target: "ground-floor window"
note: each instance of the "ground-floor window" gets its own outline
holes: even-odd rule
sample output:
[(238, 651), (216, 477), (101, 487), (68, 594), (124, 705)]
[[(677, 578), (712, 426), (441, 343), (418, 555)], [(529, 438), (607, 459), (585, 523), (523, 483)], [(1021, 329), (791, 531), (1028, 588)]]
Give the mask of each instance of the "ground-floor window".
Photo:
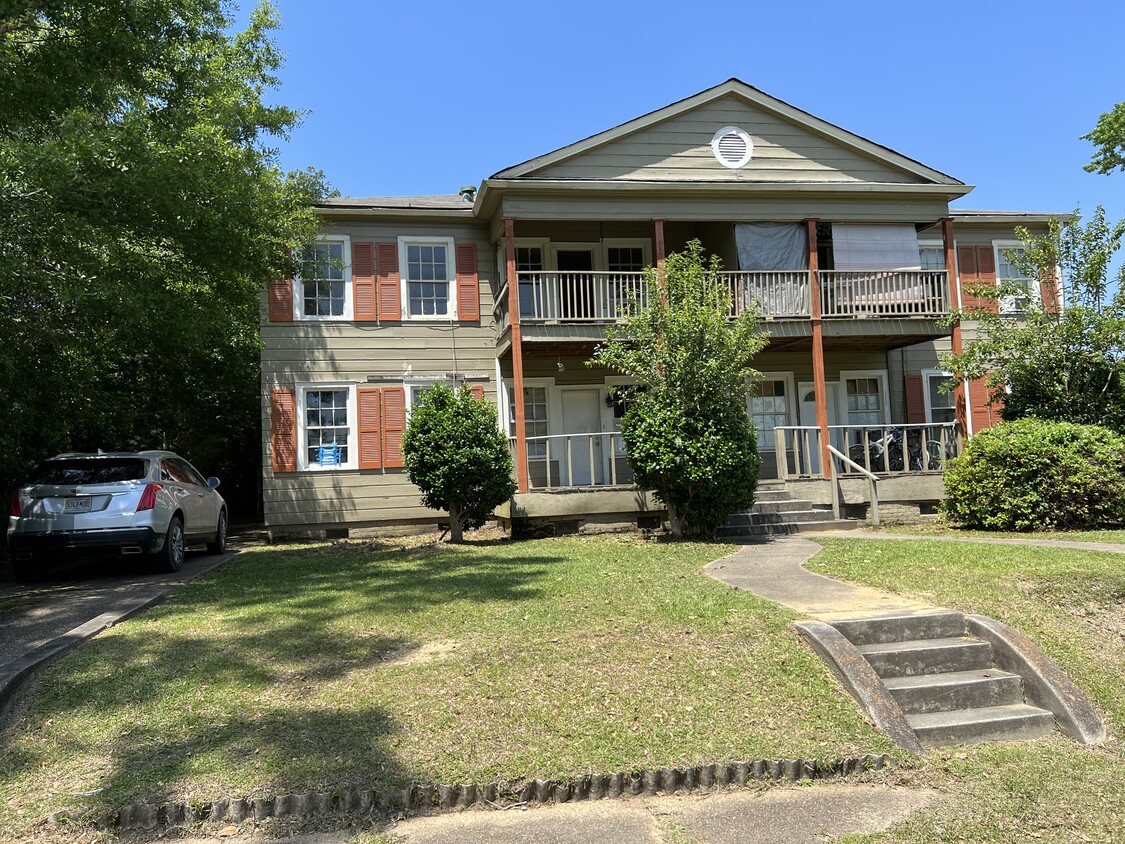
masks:
[(871, 426), (883, 424), (884, 412), (883, 393), (880, 378), (876, 377), (845, 378), (847, 421), (848, 426)]
[[(524, 395), (525, 437), (537, 437), (549, 435), (549, 420), (547, 390), (546, 386), (524, 386), (523, 391)], [(528, 443), (528, 459), (545, 459), (547, 454), (547, 441), (542, 440)], [(515, 406), (514, 387), (508, 386), (509, 435), (515, 437)]]
[(341, 468), (354, 468), (355, 460), (353, 438), (356, 427), (355, 392), (354, 385), (342, 384), (317, 385), (305, 385), (298, 389), (298, 434), (300, 469)]
[(956, 421), (956, 392), (952, 390), (943, 393), (941, 387), (954, 381), (952, 373), (941, 371), (924, 371), (923, 375), (926, 410), (926, 418), (929, 423), (947, 423)]
[(775, 439), (774, 428), (790, 425), (790, 409), (792, 397), (792, 386), (789, 378), (768, 376), (751, 387), (749, 399), (750, 416), (756, 429), (759, 451), (775, 451)]

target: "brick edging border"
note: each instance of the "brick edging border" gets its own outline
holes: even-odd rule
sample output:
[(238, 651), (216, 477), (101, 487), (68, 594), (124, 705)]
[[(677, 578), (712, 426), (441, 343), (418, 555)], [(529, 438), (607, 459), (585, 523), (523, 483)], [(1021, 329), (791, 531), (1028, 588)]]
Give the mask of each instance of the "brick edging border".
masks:
[[(204, 821), (213, 823), (288, 817), (304, 817), (318, 814), (403, 811), (424, 814), (464, 809), (481, 804), (500, 810), (515, 805), (554, 804), (630, 796), (701, 792), (746, 785), (755, 780), (793, 782), (842, 776), (897, 765), (897, 760), (889, 755), (866, 754), (829, 762), (801, 759), (763, 760), (590, 775), (555, 781), (536, 779), (512, 782), (433, 784), (414, 784), (401, 788), (366, 789), (354, 787), (338, 791), (280, 795), (266, 798), (217, 799), (207, 802), (134, 803), (108, 818), (108, 826), (124, 829), (151, 829)], [(50, 821), (89, 818), (89, 812), (63, 810), (51, 814)]]

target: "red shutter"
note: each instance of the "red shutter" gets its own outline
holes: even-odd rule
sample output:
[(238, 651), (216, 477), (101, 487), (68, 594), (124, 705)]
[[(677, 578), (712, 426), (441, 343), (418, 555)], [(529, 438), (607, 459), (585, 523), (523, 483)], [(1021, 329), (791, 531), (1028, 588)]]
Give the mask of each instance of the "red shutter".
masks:
[(268, 290), (268, 317), (270, 322), (286, 322), (293, 321), (293, 283), (289, 280), (277, 280), (270, 282)]
[(274, 390), (271, 395), (272, 415), (271, 430), (272, 466), (275, 473), (296, 471), (296, 450), (297, 446), (296, 433), (296, 398), (294, 390)]
[(989, 405), (989, 390), (986, 384), (986, 378), (982, 377), (969, 382), (969, 410), (971, 414), (972, 429), (974, 434), (990, 427), (999, 422), (998, 407)]
[(402, 439), (405, 426), (405, 390), (401, 387), (387, 387), (382, 389), (382, 413), (383, 431), (382, 436), (384, 468), (399, 468), (404, 465), (402, 451)]
[(1058, 288), (1054, 271), (1045, 269), (1041, 272), (1039, 282), (1041, 300), (1044, 311), (1051, 313), (1057, 313), (1059, 310), (1059, 303)]
[(377, 388), (357, 388), (357, 394), (359, 434), (358, 438), (359, 450), (359, 469), (378, 469), (382, 467), (381, 418), (381, 390)]
[(458, 319), (462, 321), (478, 321), (480, 317), (480, 305), (479, 282), (477, 267), (477, 249), (475, 243), (457, 243), (455, 246)]
[(474, 399), (482, 401), (484, 400), (484, 394), (485, 394), (483, 385), (478, 384), (474, 384), (469, 387)]
[[(997, 282), (994, 251), (992, 245), (976, 247), (976, 259), (979, 278), (982, 285), (990, 285), (995, 287)], [(997, 312), (999, 304), (997, 298), (981, 300), (981, 306), (992, 312)]]
[(959, 270), (961, 297), (961, 307), (966, 310), (979, 306), (979, 298), (966, 292), (965, 288), (970, 285), (978, 283), (978, 274), (975, 247), (962, 245), (957, 247), (957, 258)]
[(905, 381), (906, 424), (921, 424), (926, 422), (923, 377), (919, 374), (905, 374)]
[(355, 321), (374, 321), (376, 317), (376, 291), (374, 245), (367, 242), (354, 242), (352, 246), (353, 312)]
[(379, 243), (375, 245), (377, 285), (377, 311), (379, 321), (401, 321), (401, 301), (397, 243)]

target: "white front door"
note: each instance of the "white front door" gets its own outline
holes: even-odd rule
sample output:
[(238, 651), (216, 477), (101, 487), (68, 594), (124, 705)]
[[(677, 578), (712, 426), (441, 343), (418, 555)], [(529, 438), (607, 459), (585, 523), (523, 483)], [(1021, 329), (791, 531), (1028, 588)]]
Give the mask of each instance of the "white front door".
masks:
[[(800, 402), (799, 413), (801, 426), (817, 426), (815, 389), (812, 382), (799, 382), (798, 387)], [(828, 426), (839, 425), (839, 384), (835, 382), (826, 382)], [(815, 475), (820, 473), (820, 461), (819, 434), (810, 433), (808, 440), (810, 445), (809, 467), (802, 465), (801, 468)], [(830, 441), (833, 446), (842, 450), (841, 431), (830, 431)], [(798, 448), (804, 449), (803, 437)]]
[[(580, 486), (604, 483), (603, 440), (609, 440), (609, 436), (571, 436), (558, 456), (561, 484)], [(560, 389), (562, 405), (562, 432), (569, 435), (601, 433), (601, 389)]]

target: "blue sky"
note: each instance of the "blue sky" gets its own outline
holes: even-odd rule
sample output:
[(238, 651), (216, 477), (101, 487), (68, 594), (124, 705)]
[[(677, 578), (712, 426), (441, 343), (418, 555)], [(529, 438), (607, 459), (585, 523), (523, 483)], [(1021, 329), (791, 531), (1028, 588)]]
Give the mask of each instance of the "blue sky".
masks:
[[(510, 165), (534, 157), (735, 77), (805, 110), (976, 186), (959, 207), (1062, 212), (1103, 204), (1111, 220), (1125, 216), (1125, 172), (1104, 176), (1083, 172), (1093, 148), (1079, 137), (1125, 95), (1121, 35), (1125, 28), (1125, 3), (977, 0), (977, 2), (753, 3), (586, 2), (364, 2), (360, 0), (275, 0), (283, 20), (275, 40), (287, 57), (282, 86), (272, 99), (310, 112), (281, 152), (286, 168), (320, 167), (345, 196), (451, 193)], [(240, 21), (250, 6), (243, 0)]]

